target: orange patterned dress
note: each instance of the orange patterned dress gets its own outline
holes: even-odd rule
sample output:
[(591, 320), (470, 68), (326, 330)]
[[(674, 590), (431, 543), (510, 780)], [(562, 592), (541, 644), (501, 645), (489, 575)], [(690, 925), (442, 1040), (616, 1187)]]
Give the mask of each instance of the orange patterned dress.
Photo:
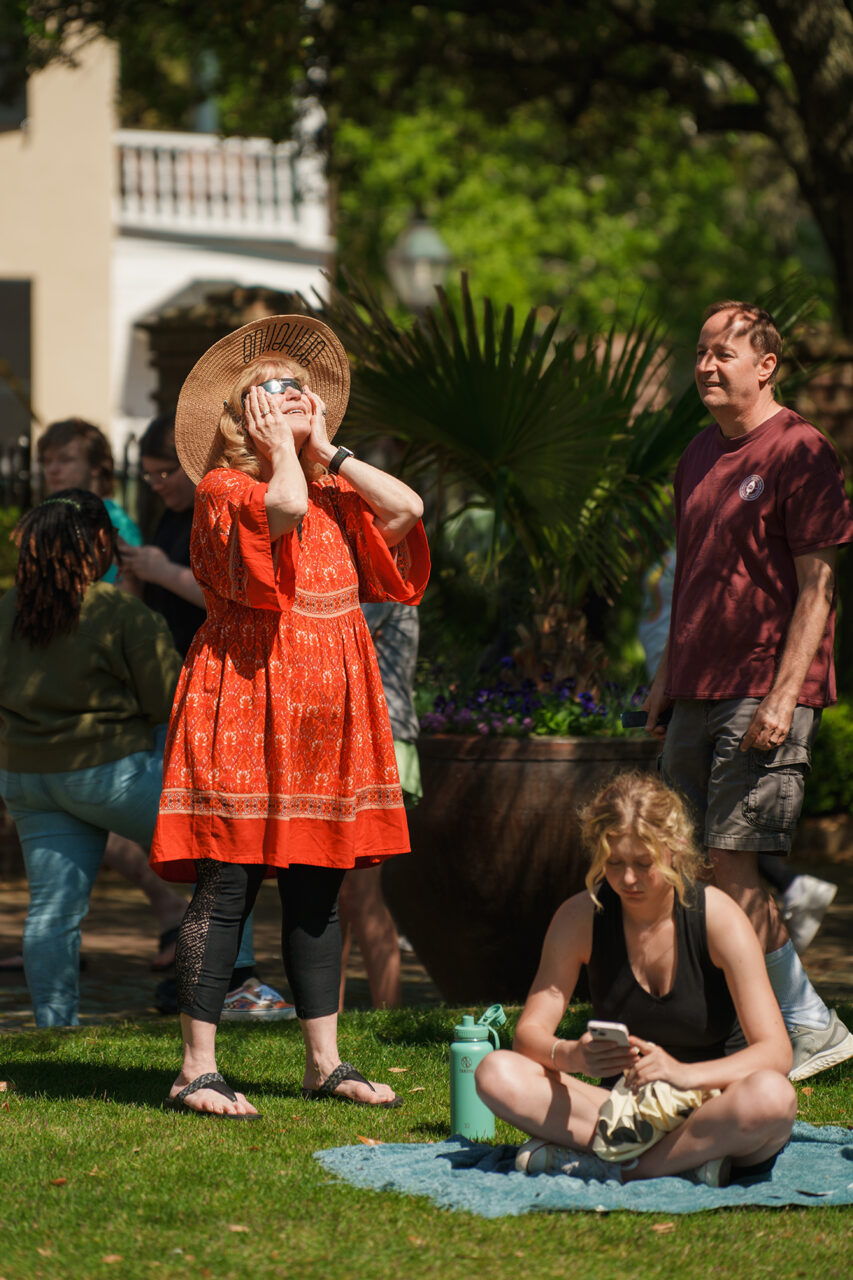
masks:
[(266, 486), (239, 472), (216, 468), (203, 478), (197, 489), (191, 546), (191, 565), (204, 593), (208, 613), (189, 650), (178, 685), (166, 743), (160, 813), (151, 850), (151, 864), (165, 880), (194, 881), (197, 858), (267, 865), (268, 874), (294, 863), (344, 868), (374, 863), (410, 848), (387, 711), (375, 654), (359, 601), (419, 603), (429, 575), (429, 553), (421, 522), (392, 550), (375, 530), (372, 511), (343, 477), (325, 476), (309, 485), (309, 506), (301, 526), (271, 544), (265, 509)]

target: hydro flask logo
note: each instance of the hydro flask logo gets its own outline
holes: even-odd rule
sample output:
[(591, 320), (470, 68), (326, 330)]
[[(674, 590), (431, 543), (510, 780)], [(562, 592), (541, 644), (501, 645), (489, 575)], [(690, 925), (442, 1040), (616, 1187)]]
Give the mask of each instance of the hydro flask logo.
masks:
[(470, 1071), (473, 1067), (473, 1063), (472, 1059), (468, 1055), (463, 1055), (460, 1060), (462, 1069), (466, 1071)]

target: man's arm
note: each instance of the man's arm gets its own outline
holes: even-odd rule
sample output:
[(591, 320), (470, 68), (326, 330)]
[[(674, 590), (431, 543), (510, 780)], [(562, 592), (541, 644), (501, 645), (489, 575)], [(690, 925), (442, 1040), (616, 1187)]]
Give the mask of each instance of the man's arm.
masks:
[(669, 644), (669, 639), (664, 649), (647, 698), (642, 709), (649, 713), (645, 727), (646, 732), (658, 737), (664, 737), (666, 733), (666, 727), (657, 725), (662, 712), (672, 705), (672, 700), (666, 696), (665, 691)]
[(740, 747), (743, 752), (751, 748), (766, 751), (781, 744), (787, 736), (803, 683), (822, 639), (833, 598), (837, 548), (829, 547), (794, 558), (799, 592), (782, 655), (772, 688), (758, 706)]

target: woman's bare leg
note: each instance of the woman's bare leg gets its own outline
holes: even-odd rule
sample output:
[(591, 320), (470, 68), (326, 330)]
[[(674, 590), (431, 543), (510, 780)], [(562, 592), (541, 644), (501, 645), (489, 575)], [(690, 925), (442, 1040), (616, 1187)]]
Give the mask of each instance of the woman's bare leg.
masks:
[(608, 1091), (560, 1072), (550, 1070), (514, 1051), (498, 1050), (483, 1059), (476, 1073), (476, 1086), (480, 1097), (495, 1114), (528, 1135), (581, 1151), (589, 1150), (601, 1105), (609, 1096)]
[(625, 1180), (671, 1175), (691, 1170), (710, 1160), (730, 1155), (736, 1167), (760, 1163), (779, 1151), (789, 1138), (797, 1110), (796, 1091), (782, 1074), (764, 1069), (727, 1087), (723, 1093), (705, 1103), (682, 1125), (641, 1156), (635, 1169), (625, 1171)]
[[(708, 1101), (684, 1123), (640, 1157), (635, 1167), (621, 1170), (625, 1181), (672, 1175), (692, 1170), (712, 1159), (730, 1156), (737, 1167), (757, 1164), (778, 1152), (789, 1138), (797, 1107), (795, 1090), (782, 1074), (770, 1070), (757, 1072), (727, 1088), (722, 1094)], [(565, 1074), (550, 1071), (514, 1052), (500, 1051), (485, 1057), (477, 1071), (477, 1088), (482, 1100), (499, 1116), (529, 1135), (581, 1151), (590, 1151), (600, 1106), (610, 1094)]]
[(344, 879), (338, 901), (338, 912), (341, 923), (343, 946), (341, 992), (339, 1009), (343, 1009), (347, 962), (352, 934), (357, 941), (367, 973), (373, 1008), (396, 1008), (402, 1004), (401, 965), (399, 939), (396, 927), (384, 899), (381, 886), (381, 865), (348, 872)]

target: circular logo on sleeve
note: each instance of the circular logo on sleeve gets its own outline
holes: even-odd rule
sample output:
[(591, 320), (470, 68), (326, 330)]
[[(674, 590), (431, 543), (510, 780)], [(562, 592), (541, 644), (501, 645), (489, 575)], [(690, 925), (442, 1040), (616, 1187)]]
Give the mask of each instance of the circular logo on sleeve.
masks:
[(739, 487), (739, 495), (742, 500), (747, 501), (753, 501), (760, 497), (764, 490), (765, 486), (763, 478), (757, 474), (752, 474), (742, 481)]

